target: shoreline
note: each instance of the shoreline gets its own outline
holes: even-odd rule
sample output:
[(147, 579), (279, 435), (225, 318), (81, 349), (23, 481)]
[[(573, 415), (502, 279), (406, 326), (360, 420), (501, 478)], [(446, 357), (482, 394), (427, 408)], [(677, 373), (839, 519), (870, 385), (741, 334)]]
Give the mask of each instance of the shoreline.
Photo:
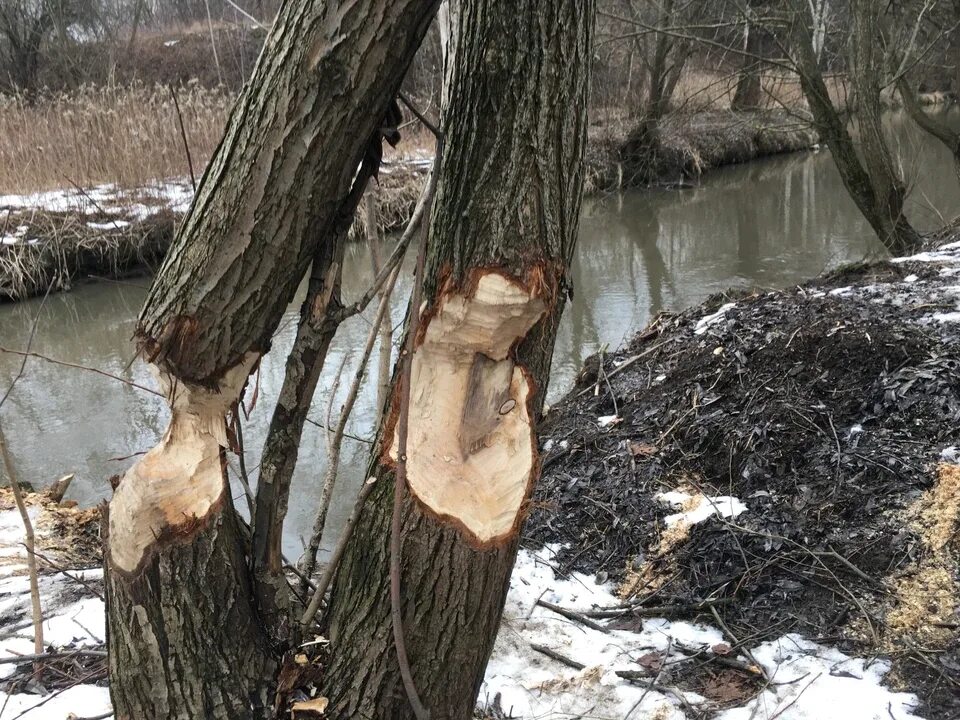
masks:
[[(766, 708), (791, 707), (812, 717), (838, 717), (837, 698), (855, 698), (840, 714), (848, 720), (865, 720), (892, 707), (898, 720), (941, 717), (951, 712), (951, 664), (959, 653), (956, 623), (960, 517), (960, 433), (937, 415), (960, 405), (952, 378), (960, 324), (960, 242), (947, 231), (930, 249), (910, 257), (845, 267), (799, 286), (776, 291), (730, 291), (678, 314), (662, 314), (619, 351), (587, 362), (576, 387), (547, 413), (541, 435), (543, 472), (481, 694), (480, 718), (590, 714), (622, 717), (633, 707), (658, 717), (733, 720)], [(42, 562), (43, 605), (54, 653), (102, 653), (102, 606), (94, 593)], [(28, 497), (41, 551), (67, 572), (96, 562), (98, 509), (73, 510), (33, 492)], [(19, 519), (8, 490), (0, 490), (0, 599), (7, 607), (0, 630), (8, 636), (4, 658), (32, 648)], [(97, 684), (84, 683), (42, 707), (72, 711), (109, 702), (102, 669)], [(936, 650), (948, 681), (917, 667), (917, 647)], [(14, 684), (8, 702), (23, 710), (49, 697), (25, 693)], [(34, 672), (27, 660), (7, 663), (9, 683)], [(751, 456), (750, 472), (727, 473), (727, 467)], [(99, 588), (100, 570), (82, 570), (84, 583)], [(762, 406), (777, 401), (791, 404), (798, 418), (778, 406), (769, 412)], [(78, 529), (87, 550), (73, 556)], [(803, 448), (804, 459), (778, 447)], [(751, 573), (735, 565), (742, 552)], [(768, 373), (771, 361), (788, 372)]]
[[(786, 633), (827, 644), (848, 656), (889, 658), (888, 685), (918, 695), (920, 717), (948, 717), (960, 710), (960, 476), (960, 437), (954, 419), (960, 396), (954, 377), (960, 362), (960, 228), (942, 230), (923, 251), (909, 257), (845, 266), (800, 285), (775, 291), (732, 290), (679, 313), (663, 313), (618, 351), (588, 359), (574, 389), (546, 415), (541, 432), (543, 472), (523, 535), (528, 544), (563, 544), (555, 563), (566, 571), (600, 575), (615, 584), (624, 603), (634, 607), (671, 605), (685, 611), (676, 617), (728, 627), (732, 635), (774, 643)], [(933, 652), (943, 671), (926, 663)]]
[[(144, 273), (161, 262), (192, 199), (192, 188), (182, 179), (126, 192), (105, 184), (87, 191), (55, 191), (25, 196), (0, 196), (0, 302), (15, 302), (44, 294), (47, 290), (66, 291), (79, 282), (120, 279)], [(714, 112), (665, 120), (658, 151), (650, 155), (628, 150), (629, 126), (625, 123), (610, 123), (592, 127), (587, 136), (585, 197), (636, 189), (680, 189), (692, 186), (712, 169), (815, 148), (817, 138), (814, 131), (786, 112), (763, 111), (742, 113)], [(376, 187), (380, 233), (387, 234), (402, 230), (414, 209), (433, 159), (420, 154), (384, 164)], [(366, 237), (365, 213), (357, 213), (349, 235), (353, 241)]]

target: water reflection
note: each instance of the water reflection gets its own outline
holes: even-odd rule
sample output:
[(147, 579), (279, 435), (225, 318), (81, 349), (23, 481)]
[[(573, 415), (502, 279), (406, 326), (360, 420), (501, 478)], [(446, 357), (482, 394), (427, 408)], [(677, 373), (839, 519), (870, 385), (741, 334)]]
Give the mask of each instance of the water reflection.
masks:
[[(661, 309), (679, 310), (731, 286), (781, 287), (814, 276), (828, 267), (883, 252), (844, 190), (827, 151), (767, 160), (713, 172), (701, 187), (688, 191), (631, 193), (588, 201), (583, 210), (579, 248), (574, 264), (575, 297), (565, 313), (556, 346), (549, 400), (554, 402), (568, 386), (585, 358), (605, 344), (615, 348)], [(166, 423), (166, 408), (157, 397), (97, 375), (32, 359), (22, 380), (2, 411), (8, 443), (21, 478), (43, 486), (66, 471), (78, 473), (70, 494), (88, 505), (109, 496), (108, 476), (120, 473), (134, 461), (128, 456), (153, 446)], [(146, 290), (133, 284), (100, 283), (49, 298), (39, 315), (34, 351), (70, 362), (95, 367), (141, 384), (155, 385), (142, 363), (129, 364), (133, 324)], [(947, 151), (902, 125), (894, 124), (895, 140), (913, 189), (910, 216), (920, 228), (931, 228), (960, 211), (960, 188)], [(325, 465), (325, 439), (318, 427), (306, 426), (291, 497), (285, 552), (296, 557), (311, 526)], [(260, 449), (282, 378), (283, 360), (293, 340), (299, 302), (292, 304), (261, 367), (259, 401), (245, 429), (250, 473), (255, 480)], [(346, 375), (332, 406), (336, 412), (345, 394), (374, 312), (349, 320), (334, 341), (311, 413), (322, 421), (337, 370), (343, 365)], [(362, 479), (369, 446), (349, 438), (344, 447), (341, 485), (330, 514), (330, 536), (335, 535), (349, 511), (353, 490)], [(0, 345), (23, 349), (41, 303), (37, 300), (0, 307)], [(351, 246), (345, 262), (345, 287), (364, 288), (372, 279), (368, 252), (363, 246)], [(348, 431), (360, 437), (370, 436), (377, 409), (372, 384), (360, 396)], [(401, 277), (391, 312), (394, 324), (401, 322), (411, 279), (408, 271)], [(19, 367), (19, 358), (0, 354), (0, 386), (5, 388)]]

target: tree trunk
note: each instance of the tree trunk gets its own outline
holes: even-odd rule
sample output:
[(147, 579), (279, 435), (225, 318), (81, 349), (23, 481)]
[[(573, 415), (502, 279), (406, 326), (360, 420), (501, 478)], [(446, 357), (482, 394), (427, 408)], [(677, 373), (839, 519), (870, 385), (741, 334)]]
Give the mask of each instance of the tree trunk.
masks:
[(360, 4), (346, 1), (306, 0), (284, 3), (251, 78), (233, 110), (222, 142), (205, 173), (195, 202), (148, 295), (135, 332), (139, 348), (157, 369), (171, 406), (171, 421), (164, 438), (120, 479), (109, 509), (108, 598), (111, 656), (111, 693), (117, 718), (209, 719), (256, 718), (272, 716), (274, 654), (253, 598), (246, 558), (248, 551), (232, 506), (225, 472), (226, 414), (235, 406), (250, 371), (259, 360), (319, 245), (334, 236), (340, 213), (362, 159), (432, 18), (438, 0), (373, 0)]
[(870, 17), (874, 5), (868, 0), (857, 0), (852, 8), (856, 18), (853, 29), (854, 56), (851, 71), (857, 98), (856, 112), (863, 152), (863, 163), (844, 121), (831, 100), (819, 66), (812, 40), (811, 29), (813, 23), (806, 0), (794, 0), (798, 9), (793, 35), (800, 84), (806, 98), (821, 140), (827, 143), (846, 189), (883, 244), (894, 254), (905, 253), (920, 244), (920, 236), (907, 220), (903, 211), (905, 188), (895, 168), (883, 134), (880, 111), (877, 50), (869, 47), (876, 39), (873, 35)]
[[(442, 115), (448, 151), (442, 157), (423, 284), (423, 303), (412, 362), (409, 435), (404, 458), (408, 485), (401, 488), (401, 544), (402, 625), (414, 683), (433, 719), (470, 718), (501, 617), (524, 515), (538, 474), (536, 428), (547, 384), (556, 329), (570, 284), (568, 270), (575, 243), (581, 194), (593, 3), (558, 0), (518, 0), (506, 14), (491, 0), (462, 0), (459, 4), (449, 102)], [(328, 717), (394, 719), (414, 716), (403, 689), (392, 633), (390, 591), (390, 532), (398, 453), (398, 419), (402, 383), (394, 382), (390, 407), (381, 426), (369, 473), (378, 479), (338, 571), (324, 623), (331, 643), (323, 690), (331, 698)]]
[(884, 51), (879, 26), (881, 9), (875, 0), (852, 0), (851, 5), (853, 25), (852, 32), (853, 51), (852, 82), (856, 99), (855, 118), (858, 126), (863, 162), (873, 188), (876, 217), (881, 228), (881, 240), (895, 253), (905, 252), (920, 244), (920, 236), (909, 223), (904, 213), (906, 187), (895, 164), (895, 160), (888, 146), (883, 128), (880, 92), (883, 74)]
[[(763, 104), (762, 74), (763, 66), (762, 60), (764, 48), (764, 30), (761, 24), (748, 19), (745, 31), (744, 50), (750, 56), (744, 56), (735, 91), (730, 107), (735, 111), (753, 110), (761, 108)], [(760, 4), (755, 1), (747, 4), (748, 18), (759, 8)]]
[(920, 128), (944, 144), (953, 157), (955, 169), (960, 177), (960, 134), (949, 123), (945, 122), (939, 117), (927, 113), (921, 105), (918, 97), (906, 77), (901, 76), (897, 82), (897, 86), (908, 114)]

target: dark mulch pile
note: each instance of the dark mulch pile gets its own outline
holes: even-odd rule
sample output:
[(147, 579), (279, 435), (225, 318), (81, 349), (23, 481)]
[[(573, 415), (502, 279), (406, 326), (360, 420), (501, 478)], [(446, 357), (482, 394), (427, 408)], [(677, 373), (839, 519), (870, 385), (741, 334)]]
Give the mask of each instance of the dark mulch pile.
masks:
[[(726, 625), (731, 635), (754, 642), (796, 632), (862, 655), (878, 650), (895, 658), (891, 682), (902, 681), (922, 697), (928, 717), (960, 717), (960, 642), (933, 650), (892, 633), (884, 619), (892, 603), (894, 579), (916, 564), (926, 549), (903, 512), (934, 484), (942, 449), (960, 443), (960, 324), (930, 322), (932, 313), (955, 312), (959, 297), (945, 288), (960, 281), (939, 275), (940, 265), (924, 263), (882, 264), (849, 268), (798, 289), (717, 297), (680, 315), (662, 315), (617, 354), (588, 362), (574, 391), (544, 419), (544, 471), (524, 536), (532, 543), (566, 543), (559, 559), (564, 568), (600, 574), (633, 586), (632, 599), (638, 605), (715, 603), (700, 619)], [(730, 520), (714, 518), (692, 526), (688, 539), (663, 544), (666, 515), (677, 512), (656, 499), (657, 493), (680, 487), (692, 493), (737, 496), (750, 510)], [(735, 306), (696, 333), (699, 320), (733, 301)], [(615, 415), (623, 421), (601, 428), (596, 418)], [(920, 282), (902, 282), (912, 272)]]

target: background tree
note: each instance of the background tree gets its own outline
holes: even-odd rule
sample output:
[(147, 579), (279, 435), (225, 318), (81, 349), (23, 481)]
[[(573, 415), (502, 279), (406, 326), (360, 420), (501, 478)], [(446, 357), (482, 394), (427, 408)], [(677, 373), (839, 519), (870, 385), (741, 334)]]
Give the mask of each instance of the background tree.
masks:
[(309, 263), (340, 226), (357, 171), (435, 11), (437, 0), (373, 0), (363, 3), (309, 0), (284, 3), (257, 65), (230, 118), (223, 141), (208, 166), (190, 212), (152, 285), (137, 325), (136, 338), (143, 356), (156, 366), (169, 398), (172, 417), (163, 439), (121, 478), (109, 506), (107, 576), (111, 697), (118, 718), (251, 718), (271, 716), (278, 649), (267, 638), (252, 592), (247, 562), (247, 539), (234, 511), (225, 472), (225, 451), (231, 444), (225, 419), (237, 403), (249, 373), (269, 347), (271, 338)]
[[(406, 348), (415, 348), (410, 369), (397, 375), (369, 471), (377, 480), (338, 572), (324, 625), (331, 644), (322, 682), (331, 702), (326, 715), (335, 718), (406, 718), (414, 715), (402, 675), (406, 669), (394, 647), (394, 630), (401, 626), (412, 680), (432, 718), (470, 718), (497, 631), (525, 513), (538, 473), (536, 428), (547, 384), (556, 329), (570, 285), (568, 270), (576, 237), (581, 194), (593, 4), (587, 1), (519, 0), (504, 14), (493, 0), (462, 0), (458, 5), (449, 101), (442, 115), (447, 150), (442, 157), (421, 287), (423, 304), (414, 303)], [(390, 591), (403, 590), (399, 606)]]
[(853, 95), (852, 117), (857, 129), (857, 147), (848, 129), (846, 120), (832, 98), (824, 80), (816, 47), (817, 23), (807, 0), (791, 0), (793, 12), (790, 18), (790, 42), (800, 83), (821, 139), (827, 143), (847, 190), (884, 245), (893, 253), (903, 253), (918, 245), (921, 237), (906, 218), (904, 206), (907, 190), (888, 145), (883, 126), (881, 91), (888, 78), (889, 67), (882, 30), (885, 4), (874, 0), (851, 0), (849, 7), (849, 41), (846, 58)]

